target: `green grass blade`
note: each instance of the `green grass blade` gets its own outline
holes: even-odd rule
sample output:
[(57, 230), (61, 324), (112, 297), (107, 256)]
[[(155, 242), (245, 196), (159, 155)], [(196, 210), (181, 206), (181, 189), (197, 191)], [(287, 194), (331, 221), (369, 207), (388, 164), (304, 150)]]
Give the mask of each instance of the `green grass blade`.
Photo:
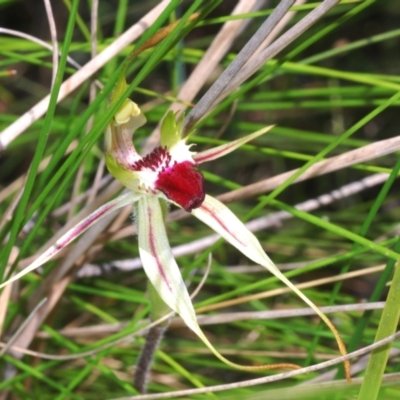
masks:
[[(378, 329), (376, 334), (375, 341), (383, 339), (396, 332), (400, 315), (400, 262), (398, 258), (396, 265), (394, 260), (391, 262), (395, 272), (393, 278), (382, 314)], [(372, 351), (358, 397), (359, 400), (373, 400), (377, 399), (381, 385), (382, 379), (388, 359), (391, 347), (391, 343)]]
[(35, 181), (40, 162), (43, 156), (48, 136), (50, 132), (53, 119), (56, 107), (58, 94), (62, 81), (66, 64), (69, 47), (72, 39), (79, 2), (78, 0), (74, 0), (72, 6), (68, 21), (63, 47), (58, 69), (50, 99), (48, 110), (45, 117), (44, 124), (39, 138), (26, 182), (24, 191), (16, 210), (12, 227), (9, 239), (2, 253), (0, 269), (0, 277), (3, 277), (8, 259), (18, 233), (22, 227), (21, 225)]

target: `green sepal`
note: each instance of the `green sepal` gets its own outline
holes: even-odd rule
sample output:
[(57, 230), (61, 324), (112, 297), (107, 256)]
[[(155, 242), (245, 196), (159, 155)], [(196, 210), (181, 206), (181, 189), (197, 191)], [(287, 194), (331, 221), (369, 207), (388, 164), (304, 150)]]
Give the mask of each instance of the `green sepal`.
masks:
[(159, 201), (161, 209), (164, 222), (166, 221), (166, 218), (168, 214), (169, 208), (169, 203), (165, 200), (161, 198), (159, 198)]
[[(148, 290), (150, 305), (150, 317), (151, 321), (155, 321), (163, 317), (168, 314), (172, 311), (168, 305), (162, 300), (157, 291), (151, 283), (152, 282), (148, 281)], [(162, 321), (161, 325), (168, 325), (170, 320), (167, 320), (163, 322)]]
[(173, 111), (169, 111), (162, 121), (161, 128), (161, 146), (166, 147), (169, 149), (171, 148), (181, 140), (183, 123), (183, 114), (178, 119)]
[(123, 74), (121, 74), (117, 82), (111, 95), (110, 102), (111, 105), (117, 101), (120, 98), (127, 88), (127, 84), (125, 78)]
[(120, 165), (109, 153), (105, 154), (107, 168), (111, 175), (124, 185), (124, 186), (129, 187), (128, 184), (131, 182), (135, 179), (133, 175), (132, 171), (127, 170)]
[[(125, 74), (123, 73), (122, 72), (115, 86), (110, 98), (110, 106), (111, 106), (120, 99), (127, 88), (128, 87), (125, 78)], [(125, 106), (126, 108), (126, 100), (121, 106), (117, 112), (114, 114), (117, 115)]]

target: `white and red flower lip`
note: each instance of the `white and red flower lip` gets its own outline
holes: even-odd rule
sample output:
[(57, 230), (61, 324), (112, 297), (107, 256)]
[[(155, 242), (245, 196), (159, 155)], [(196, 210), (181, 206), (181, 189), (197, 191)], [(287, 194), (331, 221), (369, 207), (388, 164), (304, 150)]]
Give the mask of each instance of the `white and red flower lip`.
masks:
[(127, 187), (132, 190), (143, 194), (151, 193), (157, 196), (157, 192), (161, 193), (169, 200), (189, 212), (201, 206), (205, 198), (204, 176), (194, 168), (200, 163), (213, 160), (231, 152), (242, 145), (266, 132), (270, 127), (261, 130), (251, 135), (200, 153), (190, 151), (191, 145), (186, 145), (186, 139), (182, 139), (182, 118), (177, 118), (171, 111), (164, 119), (161, 130), (161, 146), (156, 148), (149, 154), (142, 158), (137, 152), (133, 145), (132, 138), (134, 131), (145, 123), (146, 119), (136, 104), (128, 98), (115, 116), (114, 120), (106, 132), (107, 166), (110, 172)]
[[(142, 159), (134, 163), (129, 169), (136, 172), (146, 183), (156, 190), (161, 191), (168, 199), (182, 207), (185, 210), (189, 212), (193, 209), (199, 207), (205, 199), (204, 180), (203, 175), (195, 169), (194, 163), (191, 157), (183, 161), (176, 161), (166, 147), (158, 147)], [(149, 182), (154, 179), (154, 183)]]
[(163, 194), (169, 200), (189, 212), (201, 205), (205, 198), (204, 179), (201, 173), (195, 169), (195, 163), (190, 147), (180, 137), (180, 132), (175, 131), (177, 125), (169, 126), (166, 135), (172, 134), (172, 138), (162, 145), (154, 150), (143, 158), (138, 154), (133, 144), (132, 137), (133, 132), (145, 123), (146, 119), (136, 104), (128, 99), (123, 105), (106, 131), (107, 166), (112, 174), (131, 190), (141, 193)]
[(165, 194), (167, 198), (178, 204), (186, 211), (190, 212), (194, 209), (200, 207), (205, 198), (204, 179), (203, 175), (195, 169), (193, 164), (188, 161), (183, 161), (185, 162), (176, 163), (166, 168), (160, 173), (156, 183), (156, 188)]

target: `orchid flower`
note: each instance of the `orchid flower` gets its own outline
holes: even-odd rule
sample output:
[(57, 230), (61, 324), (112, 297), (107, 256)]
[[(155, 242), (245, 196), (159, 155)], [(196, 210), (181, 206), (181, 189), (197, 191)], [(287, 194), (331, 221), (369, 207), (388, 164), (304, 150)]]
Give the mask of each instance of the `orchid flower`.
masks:
[[(106, 162), (109, 172), (130, 191), (103, 205), (75, 226), (29, 266), (2, 284), (0, 288), (34, 270), (47, 261), (105, 215), (129, 204), (135, 204), (139, 251), (143, 267), (152, 286), (166, 305), (180, 316), (189, 328), (196, 333), (213, 353), (222, 361), (236, 368), (250, 370), (276, 368), (272, 366), (244, 366), (233, 363), (223, 357), (208, 340), (198, 324), (194, 308), (178, 266), (173, 256), (166, 232), (162, 202), (171, 203), (187, 211), (207, 225), (252, 261), (263, 266), (290, 288), (323, 319), (335, 335), (341, 353), (346, 354), (345, 346), (336, 330), (328, 318), (298, 289), (284, 276), (266, 254), (256, 237), (245, 226), (226, 206), (216, 199), (205, 194), (203, 176), (197, 169), (198, 165), (221, 157), (265, 133), (273, 127), (268, 127), (237, 140), (199, 153), (193, 152), (187, 143), (187, 138), (182, 138), (183, 118), (178, 118), (170, 111), (162, 122), (160, 146), (144, 157), (140, 156), (133, 145), (132, 136), (135, 130), (145, 124), (146, 119), (137, 104), (127, 98), (109, 124), (105, 134)], [(125, 80), (120, 79), (110, 101), (113, 102), (126, 88)], [(284, 367), (297, 368), (292, 364), (277, 364)], [(349, 365), (345, 364), (348, 376)]]

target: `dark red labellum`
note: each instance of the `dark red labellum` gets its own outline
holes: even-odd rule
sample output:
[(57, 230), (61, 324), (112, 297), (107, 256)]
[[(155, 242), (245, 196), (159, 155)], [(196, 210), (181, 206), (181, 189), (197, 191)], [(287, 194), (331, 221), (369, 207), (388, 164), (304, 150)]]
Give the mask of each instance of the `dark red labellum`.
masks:
[(184, 161), (165, 168), (159, 175), (155, 185), (157, 189), (161, 191), (171, 200), (177, 203), (184, 209), (189, 212), (193, 209), (200, 207), (204, 200), (205, 196), (203, 175), (195, 169), (193, 164), (188, 161)]

